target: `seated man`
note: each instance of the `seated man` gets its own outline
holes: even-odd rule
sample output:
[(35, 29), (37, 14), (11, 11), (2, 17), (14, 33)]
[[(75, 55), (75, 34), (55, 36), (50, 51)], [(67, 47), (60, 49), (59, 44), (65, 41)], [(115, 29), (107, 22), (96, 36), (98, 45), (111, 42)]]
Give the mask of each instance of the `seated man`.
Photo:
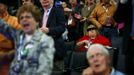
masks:
[(126, 75), (116, 70), (111, 66), (110, 67), (111, 64), (110, 55), (108, 51), (103, 45), (99, 44), (94, 44), (92, 45), (88, 48), (87, 55), (88, 62), (90, 66), (91, 67), (86, 68), (83, 72), (82, 75)]
[(108, 39), (105, 37), (99, 34), (97, 27), (94, 25), (89, 25), (87, 29), (87, 35), (83, 36), (82, 38), (77, 41), (76, 46), (78, 46), (80, 51), (84, 51), (87, 50), (88, 46), (91, 44), (97, 43), (101, 44), (105, 46), (111, 46), (111, 44), (109, 40), (110, 39)]

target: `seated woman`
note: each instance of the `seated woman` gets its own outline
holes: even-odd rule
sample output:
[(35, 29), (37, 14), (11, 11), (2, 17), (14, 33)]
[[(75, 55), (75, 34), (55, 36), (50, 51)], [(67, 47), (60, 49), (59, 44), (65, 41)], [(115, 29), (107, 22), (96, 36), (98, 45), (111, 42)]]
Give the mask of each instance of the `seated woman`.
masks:
[(89, 25), (87, 29), (87, 35), (83, 36), (82, 38), (77, 41), (76, 46), (78, 47), (78, 51), (86, 51), (87, 49), (90, 45), (91, 44), (97, 43), (101, 44), (105, 46), (111, 46), (111, 44), (108, 38), (105, 37), (100, 34), (99, 33), (97, 27), (94, 25)]

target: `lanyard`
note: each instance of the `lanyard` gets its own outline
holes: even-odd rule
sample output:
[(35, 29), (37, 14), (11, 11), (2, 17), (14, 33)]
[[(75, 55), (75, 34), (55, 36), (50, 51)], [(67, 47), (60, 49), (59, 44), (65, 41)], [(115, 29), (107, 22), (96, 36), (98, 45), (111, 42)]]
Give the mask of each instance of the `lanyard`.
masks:
[(22, 35), (21, 34), (19, 42), (19, 46), (17, 50), (18, 54), (17, 56), (17, 60), (20, 61), (21, 59), (21, 50), (23, 50), (24, 44), (23, 46), (24, 41), (23, 43), (24, 39), (24, 36)]
[(17, 60), (19, 61), (23, 58), (27, 56), (29, 52), (29, 49), (33, 47), (33, 44), (30, 42), (28, 42), (25, 40), (23, 35), (21, 35), (20, 38), (19, 46), (18, 51), (18, 55)]

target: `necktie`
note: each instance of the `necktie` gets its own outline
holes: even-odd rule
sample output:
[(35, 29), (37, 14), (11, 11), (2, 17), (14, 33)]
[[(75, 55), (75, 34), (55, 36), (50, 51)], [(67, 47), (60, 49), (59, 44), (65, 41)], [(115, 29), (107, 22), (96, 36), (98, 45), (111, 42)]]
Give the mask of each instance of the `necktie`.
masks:
[(43, 27), (46, 27), (47, 22), (48, 18), (48, 11), (46, 11), (44, 12), (43, 21)]

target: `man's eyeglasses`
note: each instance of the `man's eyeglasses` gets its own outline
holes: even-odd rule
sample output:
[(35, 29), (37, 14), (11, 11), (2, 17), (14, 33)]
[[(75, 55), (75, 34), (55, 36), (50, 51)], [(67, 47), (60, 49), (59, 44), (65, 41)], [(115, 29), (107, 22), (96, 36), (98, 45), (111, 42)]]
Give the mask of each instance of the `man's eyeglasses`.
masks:
[(104, 56), (104, 54), (102, 53), (97, 53), (97, 54), (89, 56), (89, 59), (92, 59), (96, 57), (98, 58), (102, 56)]

